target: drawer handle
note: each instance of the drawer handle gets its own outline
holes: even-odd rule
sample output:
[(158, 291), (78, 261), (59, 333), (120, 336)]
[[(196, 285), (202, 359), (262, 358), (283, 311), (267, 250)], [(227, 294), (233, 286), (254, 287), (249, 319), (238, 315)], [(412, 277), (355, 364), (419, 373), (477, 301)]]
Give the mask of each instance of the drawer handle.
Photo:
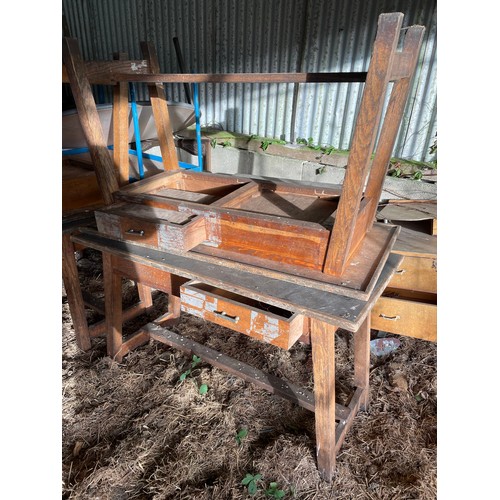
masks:
[(239, 316), (233, 316), (227, 315), (227, 313), (223, 311), (214, 311), (214, 315), (220, 318), (228, 320), (236, 324), (239, 320), (240, 319)]
[(144, 236), (144, 232), (145, 231), (141, 230), (130, 229), (125, 232), (128, 234), (136, 234), (140, 236)]
[(390, 320), (392, 321), (396, 321), (400, 319), (400, 317), (399, 315), (393, 316), (387, 316), (381, 313), (379, 316), (380, 317), (384, 319)]
[(402, 270), (398, 270), (394, 273), (397, 274), (401, 275), (405, 273), (407, 271), (404, 269), (400, 269)]

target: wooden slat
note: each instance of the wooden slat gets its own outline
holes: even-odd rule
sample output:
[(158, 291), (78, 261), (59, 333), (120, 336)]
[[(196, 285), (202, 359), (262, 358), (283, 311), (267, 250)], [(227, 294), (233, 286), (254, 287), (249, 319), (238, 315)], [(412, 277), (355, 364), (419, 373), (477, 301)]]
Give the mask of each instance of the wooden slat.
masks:
[(365, 237), (368, 229), (372, 226), (375, 212), (377, 208), (377, 200), (365, 197), (361, 200), (360, 207), (355, 223), (351, 244), (348, 255), (348, 260), (350, 260), (355, 253)]
[[(115, 358), (122, 344), (122, 296), (121, 277), (113, 272), (113, 260), (115, 257), (109, 253), (103, 252), (102, 256), (103, 276), (105, 296), (106, 330), (107, 337), (106, 341), (107, 347), (107, 353), (111, 358)], [(122, 359), (116, 358), (118, 362)]]
[(242, 184), (242, 186), (220, 199), (210, 204), (212, 208), (214, 206), (218, 207), (235, 208), (240, 207), (242, 203), (251, 197), (258, 194), (260, 190), (260, 186), (255, 182), (251, 181), (247, 184)]
[[(123, 75), (142, 74), (148, 74), (150, 71), (147, 60), (116, 60), (112, 61), (85, 61), (85, 72), (90, 84), (115, 85), (118, 81), (111, 75), (119, 74)], [(69, 83), (69, 78), (67, 69), (65, 64), (62, 65), (62, 83)], [(127, 80), (120, 80), (124, 82)]]
[[(407, 51), (402, 50), (404, 51), (397, 53), (396, 52), (393, 62), (390, 75), (390, 80), (392, 81), (401, 79), (411, 77), (413, 72), (412, 61), (412, 54)], [(409, 28), (413, 29), (414, 27)]]
[(72, 92), (77, 109), (80, 121), (95, 169), (97, 179), (105, 204), (113, 203), (113, 192), (118, 191), (118, 184), (115, 169), (109, 152), (107, 148), (107, 142), (104, 137), (101, 123), (88, 79), (85, 74), (85, 67), (80, 52), (77, 41), (70, 38), (63, 38), (63, 57), (68, 73)]
[(78, 347), (83, 350), (88, 350), (91, 346), (89, 330), (85, 314), (84, 302), (80, 285), (78, 270), (76, 265), (74, 245), (71, 240), (71, 234), (68, 232), (62, 234), (62, 275), (74, 329)]
[(365, 410), (368, 408), (369, 398), (369, 382), (370, 360), (370, 316), (368, 316), (358, 330), (353, 334), (354, 340), (354, 385), (363, 391), (360, 400), (360, 409)]
[(311, 339), (314, 379), (315, 415), (316, 447), (318, 467), (321, 477), (328, 482), (332, 480), (335, 468), (336, 455), (335, 444), (336, 440), (335, 433), (336, 408), (335, 401), (335, 333), (338, 328), (312, 318), (311, 323)]
[[(412, 26), (407, 31), (402, 52), (409, 61), (409, 76), (395, 82), (392, 90), (381, 132), (378, 142), (377, 149), (372, 165), (364, 196), (378, 203), (383, 189), (383, 181), (386, 175), (389, 163), (399, 129), (410, 89), (413, 74), (417, 63), (424, 32), (423, 26)], [(374, 204), (368, 216), (369, 229), (374, 221), (377, 208)]]
[(110, 77), (114, 82), (121, 81), (131, 81), (149, 83), (331, 83), (354, 82), (364, 82), (367, 76), (367, 72), (341, 72), (307, 73), (240, 73), (210, 74), (206, 73), (176, 74), (155, 74), (152, 70), (150, 74), (140, 74), (132, 75), (128, 73), (121, 74), (115, 73)]
[(341, 196), (324, 266), (324, 272), (329, 274), (340, 275), (344, 272), (350, 254), (357, 213), (359, 209), (365, 181), (383, 108), (386, 91), (389, 80), (389, 73), (397, 45), (403, 17), (401, 13), (380, 14), (378, 28), (364, 90), (356, 123)]
[[(271, 393), (292, 401), (302, 407), (314, 412), (315, 408), (314, 396), (312, 392), (297, 386), (283, 379), (262, 371), (185, 337), (168, 330), (154, 323), (150, 323), (144, 326), (141, 330), (149, 334), (151, 338), (180, 350), (190, 355), (194, 354), (200, 357), (203, 361), (245, 380)], [(348, 419), (349, 411), (343, 406), (338, 403), (335, 407), (338, 419), (343, 420)]]
[(362, 399), (364, 390), (360, 388), (357, 388), (354, 393), (348, 406), (349, 414), (348, 418), (344, 421), (338, 424), (335, 430), (335, 453), (338, 453), (342, 445), (348, 431), (352, 425), (352, 424), (360, 406), (361, 399)]
[(208, 284), (273, 305), (325, 321), (330, 321), (350, 331), (356, 331), (365, 319), (374, 303), (379, 298), (403, 257), (393, 254), (389, 256), (368, 300), (361, 300), (296, 284), (225, 266), (222, 261), (209, 263), (191, 258), (190, 254), (178, 255), (142, 247), (127, 242), (110, 239), (99, 234), (82, 228), (82, 233), (72, 236), (73, 241), (101, 251), (108, 252), (132, 262), (131, 266), (137, 263), (181, 276), (185, 278), (200, 280)]
[[(137, 303), (127, 308), (122, 311), (122, 322), (124, 323), (141, 315), (147, 312), (148, 308), (144, 306), (141, 302), (137, 302)], [(91, 338), (99, 337), (104, 335), (105, 336), (107, 332), (106, 319), (104, 319), (89, 326), (89, 330)]]
[[(118, 182), (120, 186), (128, 184), (129, 180), (129, 120), (128, 84), (125, 82), (119, 82), (114, 86), (113, 93), (113, 108), (112, 112), (113, 126), (113, 157), (115, 168), (118, 173)], [(127, 56), (124, 52), (114, 54), (114, 58), (121, 61), (126, 60)]]
[(151, 308), (153, 304), (152, 291), (151, 287), (147, 286), (143, 283), (141, 282), (137, 282), (136, 285), (137, 285), (138, 293), (141, 303), (147, 309)]
[[(148, 86), (152, 110), (156, 126), (158, 139), (164, 168), (166, 171), (179, 170), (177, 154), (175, 146), (173, 132), (170, 120), (165, 92), (163, 84), (153, 83)], [(151, 73), (159, 73), (160, 69), (156, 51), (152, 43), (146, 42), (141, 42), (141, 49), (149, 64)]]

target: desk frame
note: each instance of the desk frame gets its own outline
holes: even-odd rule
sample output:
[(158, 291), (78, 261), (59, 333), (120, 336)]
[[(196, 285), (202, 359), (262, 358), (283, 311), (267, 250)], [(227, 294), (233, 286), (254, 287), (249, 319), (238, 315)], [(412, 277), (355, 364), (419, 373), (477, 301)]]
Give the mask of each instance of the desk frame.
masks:
[[(327, 481), (332, 481), (335, 471), (336, 456), (358, 411), (367, 409), (369, 400), (370, 334), (370, 311), (402, 260), (400, 256), (391, 254), (369, 299), (364, 301), (315, 290), (272, 279), (262, 286), (262, 277), (257, 275), (260, 285), (250, 290), (251, 273), (236, 273), (222, 264), (209, 267), (200, 277), (198, 261), (189, 257), (189, 253), (177, 255), (107, 238), (92, 230), (81, 228), (79, 233), (66, 232), (63, 238), (65, 256), (63, 274), (78, 345), (84, 350), (91, 348), (91, 337), (106, 333), (108, 355), (118, 362), (129, 352), (153, 339), (188, 353), (200, 356), (204, 361), (253, 383), (271, 392), (291, 400), (315, 413), (317, 464), (321, 477)], [(244, 364), (168, 330), (180, 316), (179, 278), (190, 279), (194, 277), (211, 282), (225, 290), (257, 297), (263, 301), (302, 313), (309, 319), (313, 366), (314, 394), (283, 380)], [(96, 330), (87, 326), (75, 258), (70, 259), (76, 245), (102, 251), (105, 300), (105, 321)], [(354, 339), (354, 372), (353, 383), (355, 388), (347, 407), (335, 402), (335, 333), (339, 327), (352, 331)], [(148, 310), (152, 305), (152, 288), (169, 294), (169, 311), (153, 322), (145, 325), (124, 342), (122, 333), (123, 322)], [(141, 302), (127, 311), (122, 310), (121, 277), (127, 277), (137, 283)]]

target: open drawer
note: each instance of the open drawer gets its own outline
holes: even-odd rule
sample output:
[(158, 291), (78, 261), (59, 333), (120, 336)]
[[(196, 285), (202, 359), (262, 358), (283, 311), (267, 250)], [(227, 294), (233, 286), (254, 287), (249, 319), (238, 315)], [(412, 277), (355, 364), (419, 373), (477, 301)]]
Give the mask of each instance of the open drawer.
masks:
[(377, 301), (371, 313), (371, 328), (410, 337), (433, 341), (437, 341), (437, 295), (433, 294), (414, 292), (404, 290), (388, 289), (384, 293)]
[(185, 312), (252, 337), (261, 341), (275, 345), (288, 350), (304, 333), (305, 321), (304, 315), (296, 313), (267, 304), (196, 281), (191, 281), (180, 287), (181, 311)]

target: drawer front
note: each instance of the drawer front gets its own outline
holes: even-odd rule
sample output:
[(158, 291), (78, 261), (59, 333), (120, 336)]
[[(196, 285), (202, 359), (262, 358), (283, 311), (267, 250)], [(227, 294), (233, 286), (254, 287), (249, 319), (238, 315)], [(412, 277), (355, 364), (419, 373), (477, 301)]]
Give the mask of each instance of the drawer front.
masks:
[(148, 245), (157, 248), (158, 246), (158, 228), (156, 224), (145, 221), (127, 217), (121, 217), (120, 224), (120, 235), (121, 239), (137, 243)]
[(96, 216), (97, 226), (99, 231), (112, 237), (145, 245), (162, 250), (167, 250), (187, 251), (206, 240), (205, 222), (203, 217), (198, 216), (183, 224), (179, 224), (164, 222), (153, 222), (140, 218), (116, 213), (104, 212), (96, 212)]
[(95, 211), (95, 215), (98, 231), (111, 237), (143, 244), (158, 248), (158, 233), (156, 224), (112, 213), (100, 212)]
[(401, 264), (391, 280), (388, 286), (405, 290), (412, 290), (433, 293), (437, 293), (437, 259), (428, 257), (405, 256)]
[(401, 335), (432, 341), (437, 341), (437, 305), (398, 298), (391, 298), (382, 296), (377, 301), (371, 313), (371, 328)]
[(269, 312), (257, 307), (257, 301), (253, 305), (251, 300), (237, 295), (196, 282), (190, 282), (180, 287), (181, 311), (185, 312), (267, 343), (288, 349), (302, 336), (304, 328), (304, 316), (285, 311), (283, 315), (275, 312), (279, 309), (274, 307), (274, 312)]

